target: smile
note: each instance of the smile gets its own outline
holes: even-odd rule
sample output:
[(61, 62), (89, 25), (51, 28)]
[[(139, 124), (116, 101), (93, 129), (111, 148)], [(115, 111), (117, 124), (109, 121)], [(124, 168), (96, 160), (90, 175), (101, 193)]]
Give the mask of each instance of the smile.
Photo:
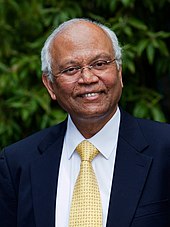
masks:
[(100, 93), (94, 92), (96, 93), (88, 93), (83, 95), (83, 97), (93, 97), (99, 94)]

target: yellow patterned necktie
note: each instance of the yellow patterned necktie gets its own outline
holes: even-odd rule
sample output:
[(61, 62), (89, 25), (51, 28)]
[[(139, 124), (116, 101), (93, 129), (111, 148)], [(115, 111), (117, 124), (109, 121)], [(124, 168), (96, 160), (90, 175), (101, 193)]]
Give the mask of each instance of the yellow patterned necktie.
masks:
[(81, 158), (81, 162), (80, 171), (74, 188), (71, 206), (70, 214), (69, 227), (102, 227), (102, 208), (99, 189), (98, 186), (96, 177), (91, 163), (92, 161), (99, 152), (95, 146), (86, 140), (84, 140), (78, 145), (76, 149), (79, 154)]

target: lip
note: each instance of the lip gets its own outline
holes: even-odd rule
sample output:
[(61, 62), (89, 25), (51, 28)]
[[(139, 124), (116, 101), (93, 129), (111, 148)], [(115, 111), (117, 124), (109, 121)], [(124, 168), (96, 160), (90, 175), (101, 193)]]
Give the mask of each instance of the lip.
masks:
[(105, 93), (104, 90), (100, 90), (98, 91), (94, 90), (92, 91), (88, 91), (82, 92), (77, 94), (77, 97), (88, 98), (95, 97), (103, 93)]
[(89, 98), (99, 96), (97, 95), (101, 94), (101, 92), (89, 92), (91, 93), (86, 93), (80, 96), (83, 98)]
[(89, 102), (90, 100), (90, 102), (99, 100), (102, 96), (104, 93), (104, 91), (99, 91), (97, 92), (86, 92), (78, 95), (77, 97), (80, 98), (80, 99), (86, 101), (84, 102)]

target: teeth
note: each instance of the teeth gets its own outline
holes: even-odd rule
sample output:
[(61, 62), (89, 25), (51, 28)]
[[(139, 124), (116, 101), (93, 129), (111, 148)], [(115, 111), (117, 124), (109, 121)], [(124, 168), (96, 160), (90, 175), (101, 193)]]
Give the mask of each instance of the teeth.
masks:
[(91, 97), (96, 96), (97, 93), (88, 93), (83, 96), (85, 97)]

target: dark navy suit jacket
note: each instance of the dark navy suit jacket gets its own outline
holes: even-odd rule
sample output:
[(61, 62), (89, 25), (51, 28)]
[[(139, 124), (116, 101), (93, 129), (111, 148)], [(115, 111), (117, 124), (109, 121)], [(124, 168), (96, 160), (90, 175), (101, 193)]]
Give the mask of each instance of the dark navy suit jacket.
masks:
[[(170, 205), (169, 201), (170, 197), (170, 125), (141, 119), (137, 119), (122, 111), (115, 166), (110, 201), (107, 223), (107, 227), (170, 227), (170, 223), (169, 219), (170, 215)], [(0, 227), (54, 227), (55, 223), (55, 208), (57, 181), (61, 154), (66, 127), (66, 120), (64, 122), (56, 126), (41, 131), (4, 149), (0, 155)]]

